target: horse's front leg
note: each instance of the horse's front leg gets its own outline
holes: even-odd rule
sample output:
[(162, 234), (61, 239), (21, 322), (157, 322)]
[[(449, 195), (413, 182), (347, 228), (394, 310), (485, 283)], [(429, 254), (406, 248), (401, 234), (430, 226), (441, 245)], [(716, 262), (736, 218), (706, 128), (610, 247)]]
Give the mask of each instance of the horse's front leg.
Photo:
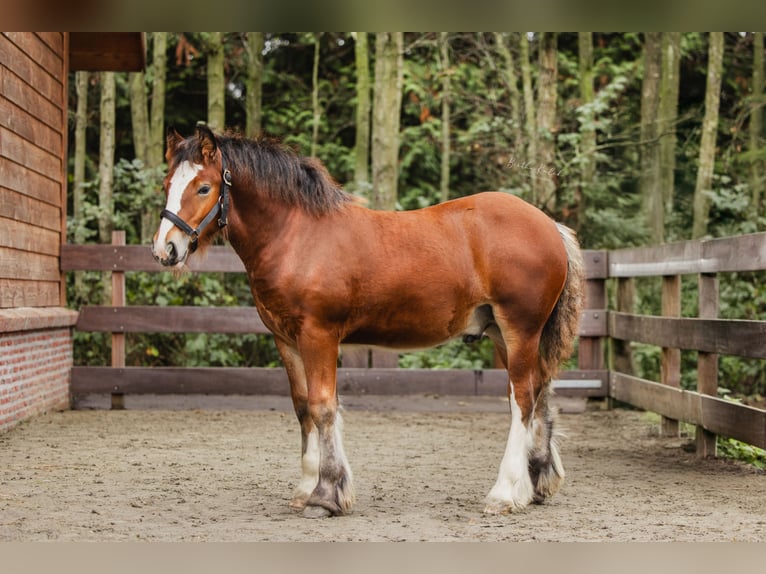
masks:
[(289, 506), (296, 510), (303, 510), (319, 479), (319, 456), (318, 433), (308, 409), (308, 392), (304, 364), (296, 349), (280, 339), (275, 339), (276, 345), (281, 356), (287, 372), (294, 409), (301, 428), (301, 465), (302, 473), (301, 478), (293, 494)]
[(303, 515), (310, 518), (317, 518), (345, 514), (350, 511), (355, 499), (350, 468), (343, 448), (342, 435), (342, 419), (339, 409), (336, 388), (336, 376), (339, 342), (330, 335), (322, 331), (311, 332), (304, 327), (304, 332), (299, 339), (298, 348), (305, 367), (308, 392), (308, 412), (317, 432), (317, 440), (319, 455), (318, 481), (306, 504)]

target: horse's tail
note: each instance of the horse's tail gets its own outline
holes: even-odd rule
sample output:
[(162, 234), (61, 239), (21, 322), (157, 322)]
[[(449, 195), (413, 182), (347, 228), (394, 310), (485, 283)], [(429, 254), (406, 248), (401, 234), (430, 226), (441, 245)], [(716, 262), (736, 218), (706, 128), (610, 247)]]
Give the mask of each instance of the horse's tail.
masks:
[(578, 328), (584, 295), (584, 266), (582, 254), (574, 231), (561, 224), (557, 224), (566, 250), (568, 261), (568, 269), (564, 287), (554, 308), (543, 329), (540, 346), (540, 355), (541, 367), (545, 380), (549, 380), (555, 374), (561, 363), (571, 355), (578, 332)]

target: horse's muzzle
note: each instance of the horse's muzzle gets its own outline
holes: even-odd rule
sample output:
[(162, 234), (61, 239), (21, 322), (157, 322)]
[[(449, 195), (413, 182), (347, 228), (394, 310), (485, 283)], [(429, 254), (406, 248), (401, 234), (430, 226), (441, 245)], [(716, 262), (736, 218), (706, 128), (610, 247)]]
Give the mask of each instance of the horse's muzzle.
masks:
[(152, 248), (152, 252), (154, 259), (164, 266), (169, 267), (177, 265), (179, 263), (178, 250), (176, 246), (173, 242), (168, 242), (165, 247), (165, 252), (168, 257), (162, 257)]

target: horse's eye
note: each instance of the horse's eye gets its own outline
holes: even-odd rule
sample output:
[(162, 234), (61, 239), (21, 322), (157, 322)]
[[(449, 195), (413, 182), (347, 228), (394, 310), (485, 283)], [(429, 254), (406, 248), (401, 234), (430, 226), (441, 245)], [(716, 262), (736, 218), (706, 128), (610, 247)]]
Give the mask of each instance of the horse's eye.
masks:
[(203, 185), (203, 186), (199, 188), (198, 193), (200, 195), (206, 195), (210, 192), (210, 188), (211, 189), (209, 185)]

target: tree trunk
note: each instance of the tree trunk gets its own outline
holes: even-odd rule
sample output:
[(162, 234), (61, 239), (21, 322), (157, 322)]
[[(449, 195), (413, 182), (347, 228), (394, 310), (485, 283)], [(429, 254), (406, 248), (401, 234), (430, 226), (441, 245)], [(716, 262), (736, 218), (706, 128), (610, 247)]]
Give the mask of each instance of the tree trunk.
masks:
[(208, 99), (208, 114), (207, 125), (213, 129), (223, 129), (225, 125), (225, 87), (223, 33), (219, 32), (209, 32), (207, 36), (207, 77)]
[[(505, 82), (508, 89), (510, 110), (512, 147), (511, 154), (515, 155), (522, 145), (521, 124), (521, 98), (518, 86), (518, 79), (516, 71), (516, 64), (513, 55), (506, 42), (505, 36), (499, 32), (494, 33), (496, 47), (500, 56), (504, 63), (504, 70)], [(511, 158), (515, 161), (519, 158)]]
[(712, 178), (714, 170), (715, 155), (721, 86), (722, 66), (724, 47), (724, 37), (722, 32), (710, 32), (709, 37), (709, 50), (705, 104), (705, 113), (703, 121), (698, 169), (694, 197), (694, 211), (692, 239), (702, 238), (707, 232), (709, 217), (710, 195), (712, 188)]
[[(527, 33), (522, 32), (520, 38), (520, 65), (521, 69), (524, 101), (525, 127), (525, 134), (527, 142), (525, 163), (531, 166), (536, 165), (538, 160), (537, 153), (537, 149), (538, 133), (535, 119), (536, 117), (534, 99), (531, 76), (531, 66), (529, 54), (529, 43)], [(535, 193), (537, 186), (537, 175), (534, 169), (529, 169), (531, 194), (530, 199), (531, 203), (536, 203)]]
[(662, 34), (657, 32), (645, 33), (643, 55), (644, 75), (642, 84), (641, 101), (640, 152), (640, 177), (639, 184), (648, 229), (650, 230), (650, 239), (653, 244), (662, 243), (664, 236), (664, 204), (660, 178), (659, 115), (659, 101), (662, 59)]
[(373, 195), (372, 208), (395, 210), (397, 198), (399, 134), (403, 76), (403, 32), (387, 33), (376, 33), (374, 95), (372, 134), (372, 161)]
[(662, 189), (664, 205), (664, 214), (669, 214), (673, 212), (675, 160), (677, 139), (676, 134), (680, 78), (680, 54), (681, 32), (664, 32), (662, 36), (662, 73), (660, 90), (659, 117), (660, 151), (660, 188)]
[(441, 32), (439, 38), (439, 59), (440, 69), (442, 76), (442, 86), (441, 103), (442, 107), (441, 126), (441, 152), (440, 198), (442, 202), (449, 200), (450, 156), (451, 149), (450, 144), (450, 73), (449, 41), (447, 32)]
[(165, 129), (164, 119), (165, 115), (166, 82), (167, 68), (167, 32), (155, 32), (151, 34), (153, 47), (152, 70), (153, 79), (150, 118), (149, 148), (147, 154), (147, 167), (154, 168), (160, 166), (164, 161)]
[[(146, 72), (131, 73), (129, 83), (130, 103), (135, 157), (141, 160), (146, 169), (155, 169), (164, 162), (164, 108), (167, 62), (167, 33), (151, 33), (150, 37), (153, 45), (153, 55), (151, 65)], [(140, 234), (142, 245), (149, 242), (159, 223), (159, 217), (155, 210), (147, 209), (142, 212)], [(146, 82), (146, 75), (152, 78), (151, 114), (150, 114)], [(155, 184), (159, 186), (159, 180)]]
[(370, 177), (369, 172), (370, 146), (370, 83), (368, 37), (367, 32), (355, 32), (355, 50), (357, 81), (356, 92), (357, 96), (356, 117), (355, 162), (355, 180), (357, 191), (363, 191), (367, 195)]
[(116, 92), (114, 72), (101, 72), (100, 122), (99, 175), (99, 203), (100, 207), (99, 222), (99, 239), (101, 243), (110, 243), (113, 226), (113, 176), (115, 145), (115, 100)]
[(249, 138), (258, 136), (262, 130), (262, 97), (263, 75), (263, 53), (265, 40), (263, 32), (247, 32), (245, 46), (248, 57), (248, 62), (246, 86), (246, 134)]
[(557, 100), (557, 33), (542, 33), (540, 39), (537, 117), (537, 130), (541, 137), (538, 142), (539, 166), (543, 170), (536, 179), (535, 204), (552, 215), (556, 208), (556, 179), (552, 172), (555, 171), (555, 156), (556, 144), (555, 140)]
[(321, 33), (315, 33), (314, 48), (314, 56), (312, 74), (312, 110), (313, 114), (312, 125), (312, 135), (310, 156), (317, 156), (317, 151), (319, 132), (319, 125), (321, 117), (321, 111), (319, 101), (319, 76), (318, 78)]
[[(74, 168), (72, 189), (73, 193), (73, 217), (76, 222), (73, 240), (75, 244), (81, 244), (85, 241), (83, 224), (84, 212), (84, 199), (85, 167), (87, 147), (86, 142), (88, 119), (88, 103), (89, 71), (78, 71), (75, 75), (75, 83), (77, 100), (75, 118), (74, 149)], [(82, 301), (86, 289), (83, 279), (84, 272), (77, 270), (74, 274), (74, 289), (76, 301)]]
[(131, 128), (133, 139), (135, 157), (141, 161), (144, 167), (148, 167), (148, 154), (150, 131), (150, 123), (148, 113), (148, 105), (145, 82), (145, 73), (143, 72), (133, 72), (129, 74), (129, 87), (131, 118)]
[[(754, 32), (753, 39), (754, 57), (753, 62), (751, 115), (749, 125), (749, 151), (754, 154), (761, 148), (763, 131), (764, 81), (764, 32)], [(762, 211), (761, 206), (761, 195), (760, 190), (764, 180), (764, 163), (763, 159), (753, 157), (751, 161), (750, 172), (751, 194), (751, 207), (750, 211), (752, 219), (757, 225), (759, 217)]]
[[(582, 116), (581, 134), (582, 138), (581, 153), (583, 158), (580, 177), (580, 183), (577, 188), (575, 200), (576, 204), (575, 229), (579, 232), (584, 225), (587, 200), (585, 189), (592, 189), (595, 180), (596, 166), (595, 154), (596, 146), (596, 136), (593, 111), (590, 111)], [(585, 106), (594, 102), (593, 37), (591, 32), (578, 32), (580, 88), (581, 105)]]
[[(73, 218), (80, 223), (83, 216), (84, 198), (83, 186), (85, 181), (86, 141), (86, 131), (88, 123), (88, 100), (89, 72), (80, 70), (76, 75), (76, 85), (77, 103), (75, 119), (74, 152), (73, 197)], [(82, 231), (82, 226), (76, 225), (74, 243), (83, 243)]]

